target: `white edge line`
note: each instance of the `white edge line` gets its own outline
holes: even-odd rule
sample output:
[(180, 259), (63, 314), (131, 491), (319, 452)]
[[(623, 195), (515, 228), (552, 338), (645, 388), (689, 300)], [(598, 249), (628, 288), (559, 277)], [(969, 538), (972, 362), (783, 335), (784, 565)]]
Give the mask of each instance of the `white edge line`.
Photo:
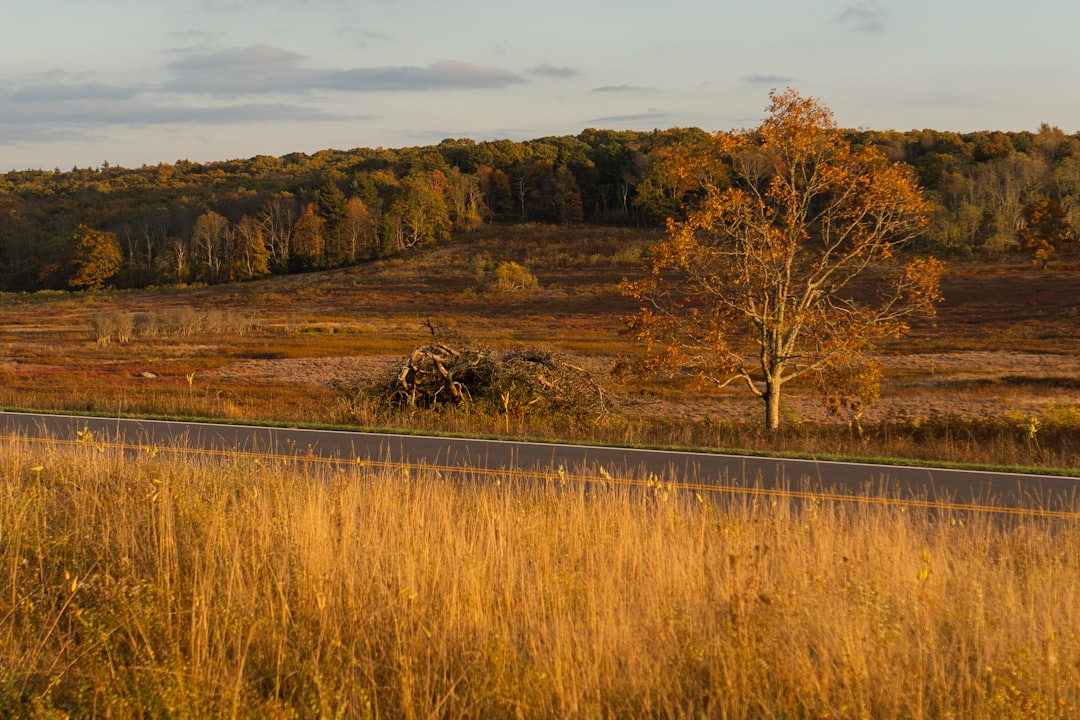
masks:
[(126, 418), (111, 418), (103, 416), (89, 416), (0, 411), (0, 415), (20, 416), (30, 418), (58, 418), (77, 420), (109, 421), (131, 423), (148, 423), (213, 428), (225, 428), (287, 432), (300, 432), (347, 436), (361, 436), (390, 439), (415, 439), (438, 441), (482, 443), (497, 445), (524, 445), (528, 446), (674, 456), (682, 458), (718, 458), (732, 460), (768, 461), (815, 466), (832, 466), (875, 469), (884, 472), (893, 469), (921, 471), (932, 473), (947, 473), (1013, 477), (1019, 479), (1075, 480), (1080, 484), (1080, 479), (1068, 476), (1003, 472), (999, 471), (907, 465), (881, 464), (768, 456), (622, 447), (618, 446), (602, 446), (477, 438), (385, 433), (294, 427), (283, 427), (190, 421)]

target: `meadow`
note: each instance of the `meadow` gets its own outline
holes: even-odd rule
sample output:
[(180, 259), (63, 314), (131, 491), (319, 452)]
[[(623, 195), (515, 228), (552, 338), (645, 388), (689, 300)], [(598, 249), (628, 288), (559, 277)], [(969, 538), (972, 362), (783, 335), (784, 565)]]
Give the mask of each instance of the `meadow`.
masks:
[[(649, 479), (619, 478), (584, 485), (553, 472), (550, 477), (448, 477), (420, 468), (317, 465), (247, 457), (175, 456), (151, 447), (126, 455), (89, 441), (47, 446), (8, 437), (0, 446), (0, 716), (20, 718), (108, 717), (367, 718), (1072, 718), (1080, 711), (1080, 533), (1074, 520), (967, 511), (687, 493)], [(1041, 273), (1024, 262), (951, 261), (939, 318), (881, 352), (885, 373), (880, 400), (858, 419), (827, 414), (805, 388), (793, 388), (784, 431), (765, 435), (755, 405), (738, 392), (704, 392), (686, 378), (636, 378), (611, 372), (636, 350), (619, 331), (632, 306), (617, 290), (621, 279), (640, 271), (653, 231), (530, 226), (486, 229), (462, 241), (352, 268), (211, 287), (0, 296), (0, 406), (107, 414), (144, 414), (821, 454), (841, 454), (1076, 470), (1080, 465), (1080, 304), (1075, 256)], [(388, 376), (411, 349), (434, 338), (466, 347), (548, 349), (589, 371), (614, 400), (611, 411), (590, 419), (485, 406), (390, 413), (371, 404), (362, 389)], [(535, 273), (538, 287), (509, 293), (496, 288), (496, 267), (511, 260)]]
[[(689, 378), (639, 378), (611, 373), (621, 362), (639, 351), (620, 330), (634, 305), (618, 291), (621, 279), (642, 274), (648, 247), (659, 239), (659, 231), (578, 226), (493, 226), (445, 244), (350, 268), (218, 286), (153, 288), (145, 291), (0, 294), (0, 406), (114, 414), (144, 414), (542, 437), (596, 442), (686, 446), (1066, 469), (1080, 467), (1080, 256), (1068, 255), (1041, 272), (1022, 256), (947, 260), (943, 302), (936, 321), (916, 325), (908, 336), (879, 348), (884, 372), (880, 398), (859, 416), (830, 415), (809, 389), (791, 386), (785, 399), (785, 429), (779, 434), (762, 433), (758, 403), (737, 387), (718, 391), (699, 388)], [(541, 348), (569, 358), (605, 387), (614, 407), (601, 418), (578, 418), (486, 407), (436, 413), (386, 413), (370, 407), (360, 389), (386, 377), (414, 347), (433, 340), (489, 349)], [(498, 292), (496, 269), (503, 262), (517, 262), (535, 275), (538, 286), (517, 292)]]
[(856, 505), (684, 494), (654, 482), (578, 484), (555, 475), (535, 480), (447, 478), (415, 468), (342, 467), (169, 456), (149, 449), (131, 458), (87, 442), (59, 448), (9, 440), (0, 451), (0, 716), (18, 718), (108, 717), (369, 718), (1072, 718), (1080, 711), (1080, 532), (1074, 521), (918, 510), (900, 505)]

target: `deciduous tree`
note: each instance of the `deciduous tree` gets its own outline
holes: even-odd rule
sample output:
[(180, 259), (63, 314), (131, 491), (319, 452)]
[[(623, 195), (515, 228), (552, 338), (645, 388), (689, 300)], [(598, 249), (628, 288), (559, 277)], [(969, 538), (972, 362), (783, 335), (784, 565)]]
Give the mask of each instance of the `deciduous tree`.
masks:
[(325, 266), (325, 247), (326, 243), (325, 232), (326, 220), (318, 213), (318, 206), (314, 203), (308, 203), (293, 226), (290, 244), (290, 266), (296, 269), (312, 269)]
[(441, 241), (450, 238), (451, 223), (443, 196), (437, 187), (437, 177), (430, 173), (412, 174), (403, 180), (384, 217), (384, 224), (390, 250), (397, 252), (424, 243)]
[(118, 273), (123, 266), (123, 256), (121, 247), (114, 233), (98, 231), (81, 224), (72, 234), (71, 271), (67, 283), (70, 287), (82, 289), (97, 289), (102, 287)]
[(235, 243), (233, 259), (233, 267), (236, 278), (242, 280), (254, 278), (268, 273), (270, 255), (260, 225), (248, 215), (244, 215), (237, 224), (235, 231)]
[(707, 186), (704, 200), (682, 222), (670, 221), (668, 238), (653, 249), (651, 275), (623, 286), (627, 293), (641, 301), (640, 312), (628, 320), (631, 333), (647, 348), (646, 368), (674, 373), (690, 367), (702, 381), (720, 386), (739, 382), (763, 402), (766, 428), (778, 429), (781, 419), (781, 393), (785, 384), (798, 378), (834, 375), (838, 367), (859, 365), (879, 338), (905, 334), (910, 316), (932, 313), (939, 298), (940, 263), (932, 259), (914, 259), (905, 264), (895, 263), (897, 250), (923, 228), (928, 207), (909, 169), (892, 163), (875, 146), (852, 147), (835, 125), (830, 110), (818, 101), (790, 91), (771, 94), (770, 113), (756, 132), (723, 132), (713, 137), (718, 151), (730, 164), (730, 186)]
[(701, 195), (708, 186), (717, 189), (726, 187), (728, 170), (718, 153), (719, 149), (711, 137), (704, 134), (687, 133), (680, 143), (659, 147), (644, 159), (647, 165), (643, 179), (637, 186), (637, 194), (634, 203), (650, 222), (661, 224), (668, 218), (682, 219), (689, 200)]
[(1056, 254), (1057, 249), (1071, 240), (1073, 232), (1066, 213), (1060, 203), (1051, 198), (1043, 198), (1025, 205), (1022, 213), (1023, 227), (1019, 233), (1026, 249), (1033, 251), (1035, 260), (1044, 271)]
[(364, 201), (358, 197), (352, 197), (346, 203), (342, 220), (339, 226), (331, 260), (336, 265), (352, 264), (361, 256), (368, 256), (375, 251), (377, 243), (376, 223)]
[(445, 189), (444, 193), (454, 230), (469, 232), (476, 230), (482, 223), (484, 208), (483, 196), (477, 176), (462, 173), (456, 168), (452, 168), (446, 177)]
[(198, 254), (202, 278), (210, 282), (217, 282), (227, 278), (226, 264), (232, 255), (233, 234), (227, 219), (216, 212), (210, 211), (199, 216), (195, 223), (192, 234), (192, 244)]
[(259, 216), (267, 246), (270, 251), (271, 266), (278, 270), (287, 267), (291, 252), (290, 244), (293, 228), (298, 215), (298, 205), (295, 197), (290, 193), (284, 191), (275, 194), (264, 206)]

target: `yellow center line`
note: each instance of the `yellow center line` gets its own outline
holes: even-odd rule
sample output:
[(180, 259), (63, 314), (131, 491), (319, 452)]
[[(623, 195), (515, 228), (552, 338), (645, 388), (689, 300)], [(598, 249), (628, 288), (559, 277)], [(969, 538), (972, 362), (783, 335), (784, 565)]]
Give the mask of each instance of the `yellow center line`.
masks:
[(1034, 508), (1021, 508), (973, 503), (962, 503), (865, 495), (713, 484), (689, 481), (629, 478), (615, 478), (602, 469), (588, 475), (568, 472), (562, 467), (550, 469), (484, 468), (465, 466), (438, 465), (405, 461), (384, 461), (361, 458), (329, 457), (298, 453), (289, 455), (279, 453), (248, 451), (236, 449), (195, 448), (170, 445), (150, 445), (88, 439), (43, 438), (14, 435), (0, 435), (0, 441), (28, 442), (67, 447), (87, 447), (101, 450), (131, 451), (153, 455), (160, 453), (275, 462), (286, 464), (302, 462), (315, 464), (349, 466), (368, 469), (404, 469), (515, 480), (545, 480), (563, 483), (582, 483), (673, 491), (689, 491), (760, 497), (854, 503), (863, 505), (894, 506), (963, 512), (981, 512), (1015, 516), (1075, 520), (1080, 519), (1080, 512)]

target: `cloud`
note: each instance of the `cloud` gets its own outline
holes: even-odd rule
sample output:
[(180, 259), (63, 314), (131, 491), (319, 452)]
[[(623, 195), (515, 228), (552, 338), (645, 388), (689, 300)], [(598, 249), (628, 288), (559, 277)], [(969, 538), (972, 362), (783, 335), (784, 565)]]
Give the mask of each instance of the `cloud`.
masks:
[(25, 86), (10, 95), (9, 99), (14, 102), (44, 102), (49, 103), (75, 101), (106, 101), (129, 100), (138, 94), (138, 89), (112, 86), (99, 83), (55, 83)]
[(354, 44), (358, 47), (364, 48), (368, 47), (370, 43), (388, 43), (394, 40), (393, 36), (379, 31), (367, 29), (362, 29), (358, 30), (350, 27), (342, 27), (338, 32), (339, 36), (352, 39)]
[(622, 84), (623, 85), (616, 85), (602, 86), (594, 88), (591, 92), (598, 93), (609, 93), (632, 92), (647, 90), (647, 88)]
[(262, 123), (286, 121), (330, 121), (348, 119), (366, 119), (370, 116), (348, 118), (308, 107), (281, 103), (249, 103), (245, 104), (216, 107), (155, 107), (147, 114), (145, 122), (152, 123), (177, 123), (184, 122), (216, 125)]
[[(366, 119), (370, 116), (344, 117), (305, 106), (282, 103), (251, 103), (215, 106), (187, 106), (122, 100), (118, 101), (77, 99), (47, 102), (37, 101), (3, 102), (0, 97), (0, 143), (31, 139), (45, 141), (93, 136), (93, 129), (109, 126), (133, 127), (190, 124), (214, 125), (255, 124), (278, 122), (311, 122)], [(52, 97), (54, 92), (40, 93)]]
[(312, 69), (301, 66), (305, 56), (265, 44), (257, 44), (241, 48), (231, 48), (212, 53), (195, 54), (169, 64), (176, 77), (164, 85), (164, 89), (175, 92), (232, 96), (275, 93), (304, 94), (317, 90), (349, 92), (376, 92), (427, 91), (449, 89), (492, 89), (525, 82), (522, 78), (504, 69), (455, 61), (441, 61), (425, 67), (409, 66), (389, 66), (348, 69)]
[(557, 77), (564, 78), (575, 77), (580, 74), (576, 69), (565, 66), (555, 66), (548, 64), (542, 64), (533, 67), (526, 71), (527, 74), (546, 77)]
[(860, 1), (847, 6), (836, 19), (841, 24), (845, 25), (858, 32), (879, 32), (885, 29), (886, 12), (875, 3)]
[(492, 67), (479, 66), (455, 61), (442, 61), (426, 67), (402, 66), (392, 66), (341, 71), (325, 71), (327, 80), (326, 89), (349, 91), (419, 91), (449, 89), (493, 89), (526, 82), (522, 78), (508, 71)]
[(106, 136), (85, 128), (66, 126), (52, 127), (36, 125), (7, 125), (0, 121), (0, 146), (24, 143), (79, 142), (92, 142), (104, 140)]
[(617, 123), (622, 124), (633, 124), (663, 120), (668, 119), (672, 117), (670, 113), (656, 110), (652, 110), (642, 113), (599, 117), (584, 121), (584, 124), (591, 125), (613, 124)]
[(171, 68), (181, 73), (190, 73), (195, 74), (207, 72), (250, 70), (266, 72), (293, 67), (303, 59), (303, 55), (265, 44), (254, 44), (243, 48), (235, 47), (212, 53), (193, 54), (185, 58), (171, 63)]
[(789, 85), (795, 82), (796, 78), (789, 76), (769, 74), (751, 74), (742, 78), (743, 82), (755, 85), (766, 85), (774, 87), (785, 85)]

